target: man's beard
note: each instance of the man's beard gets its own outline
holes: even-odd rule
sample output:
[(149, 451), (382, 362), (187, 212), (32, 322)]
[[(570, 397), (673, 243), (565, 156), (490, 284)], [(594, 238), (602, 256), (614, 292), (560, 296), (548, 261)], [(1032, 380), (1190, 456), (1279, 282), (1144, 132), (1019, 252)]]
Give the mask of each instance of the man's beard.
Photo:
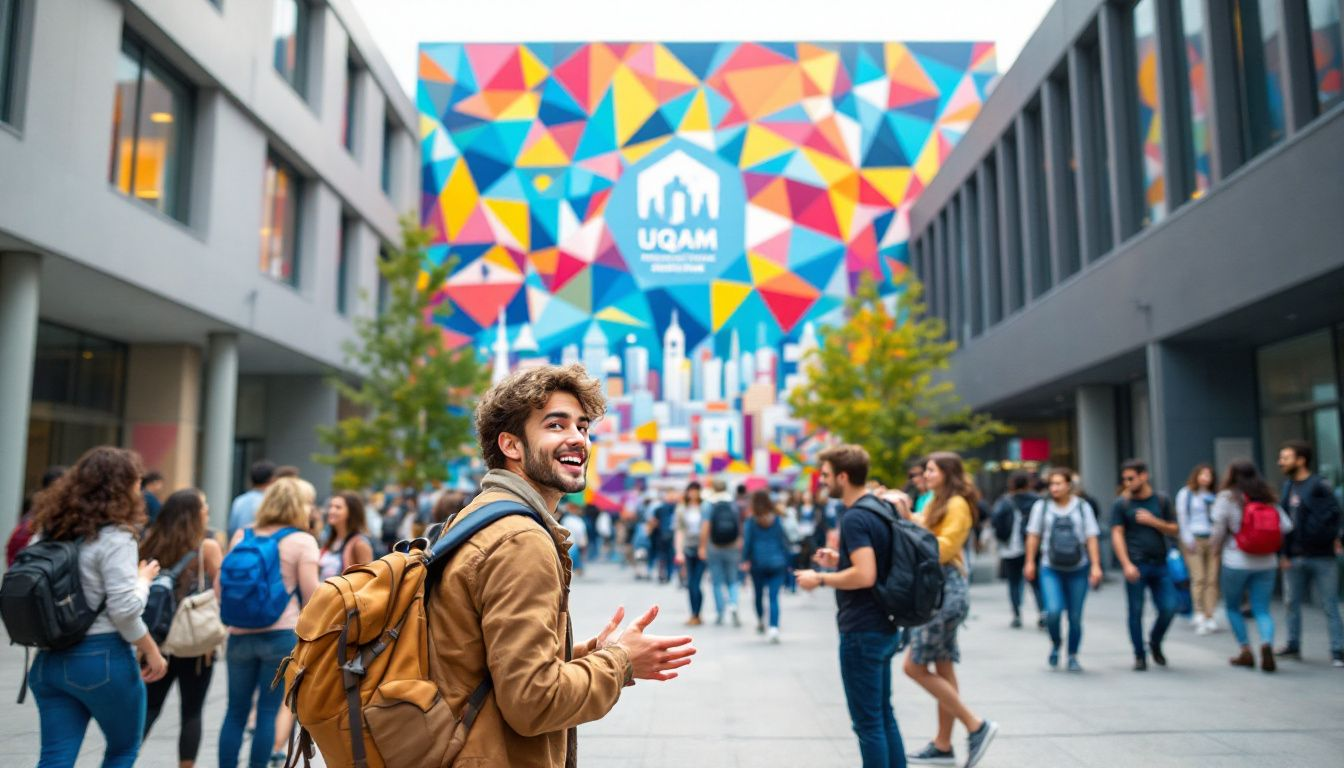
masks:
[(554, 453), (548, 454), (540, 450), (533, 452), (524, 440), (524, 455), (523, 470), (526, 478), (538, 485), (565, 493), (574, 493), (582, 491), (586, 488), (586, 471), (576, 478), (567, 476), (556, 470), (553, 463), (556, 457)]

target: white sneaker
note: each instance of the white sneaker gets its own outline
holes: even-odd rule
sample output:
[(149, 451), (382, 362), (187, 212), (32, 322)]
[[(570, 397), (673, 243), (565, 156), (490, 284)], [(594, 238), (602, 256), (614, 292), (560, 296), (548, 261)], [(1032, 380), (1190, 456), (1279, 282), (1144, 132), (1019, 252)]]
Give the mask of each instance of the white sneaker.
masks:
[(1206, 636), (1212, 633), (1212, 630), (1207, 622), (1201, 622), (1196, 627), (1195, 634), (1201, 636)]
[(1212, 616), (1206, 618), (1203, 626), (1206, 628), (1209, 634), (1213, 634), (1220, 631), (1217, 620)]
[(767, 633), (767, 641), (771, 644), (780, 644), (780, 633), (778, 627), (769, 627)]
[(730, 609), (730, 614), (732, 625), (735, 627), (740, 627), (741, 623), (737, 606), (732, 606)]

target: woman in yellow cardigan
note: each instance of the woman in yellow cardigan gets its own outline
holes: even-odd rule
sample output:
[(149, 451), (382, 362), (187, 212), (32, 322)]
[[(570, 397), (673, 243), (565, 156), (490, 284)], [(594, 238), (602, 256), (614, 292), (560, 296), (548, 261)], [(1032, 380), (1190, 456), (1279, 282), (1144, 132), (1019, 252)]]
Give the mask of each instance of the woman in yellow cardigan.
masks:
[(956, 633), (969, 612), (969, 600), (963, 551), (965, 543), (973, 528), (977, 490), (966, 476), (961, 458), (954, 452), (937, 452), (929, 456), (925, 464), (924, 479), (933, 497), (921, 513), (912, 518), (936, 536), (945, 579), (942, 607), (930, 622), (913, 630), (909, 651), (904, 666), (905, 673), (933, 696), (938, 702), (938, 731), (933, 740), (921, 751), (907, 756), (911, 764), (954, 765), (955, 761), (951, 740), (954, 722), (960, 720), (969, 733), (967, 768), (975, 766), (986, 752), (998, 729), (996, 722), (978, 717), (960, 699), (954, 666), (960, 659)]

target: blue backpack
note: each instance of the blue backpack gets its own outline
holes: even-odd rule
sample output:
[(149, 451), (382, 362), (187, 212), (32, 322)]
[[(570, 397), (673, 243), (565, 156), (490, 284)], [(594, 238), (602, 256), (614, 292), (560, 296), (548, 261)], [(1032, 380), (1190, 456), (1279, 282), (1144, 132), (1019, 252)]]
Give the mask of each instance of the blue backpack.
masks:
[(268, 536), (257, 536), (252, 529), (245, 529), (244, 537), (224, 558), (219, 571), (221, 622), (227, 626), (249, 629), (264, 629), (278, 621), (292, 599), (297, 596), (297, 586), (294, 592), (287, 591), (282, 578), (279, 548), (280, 541), (287, 536), (299, 532), (297, 528), (285, 527)]

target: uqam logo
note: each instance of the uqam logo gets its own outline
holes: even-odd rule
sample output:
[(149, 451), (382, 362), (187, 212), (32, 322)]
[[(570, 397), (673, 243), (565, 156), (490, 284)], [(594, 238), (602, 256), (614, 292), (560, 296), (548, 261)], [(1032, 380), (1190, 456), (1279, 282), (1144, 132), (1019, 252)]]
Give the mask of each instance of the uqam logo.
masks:
[(674, 140), (626, 172), (614, 190), (607, 214), (608, 224), (632, 272), (644, 286), (696, 283), (705, 283), (719, 276), (741, 252), (745, 196), (738, 170), (708, 151), (684, 141)]

